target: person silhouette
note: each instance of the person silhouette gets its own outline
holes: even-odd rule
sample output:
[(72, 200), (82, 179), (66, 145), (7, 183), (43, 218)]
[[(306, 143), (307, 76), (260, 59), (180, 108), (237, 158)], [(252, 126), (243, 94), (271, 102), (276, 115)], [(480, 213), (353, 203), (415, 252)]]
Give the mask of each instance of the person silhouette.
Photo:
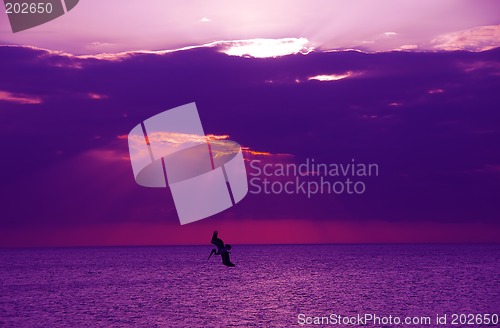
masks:
[(229, 256), (231, 248), (232, 248), (230, 244), (224, 244), (224, 242), (219, 238), (218, 237), (218, 231), (214, 231), (212, 238), (211, 243), (217, 247), (217, 251), (216, 249), (212, 249), (208, 258), (209, 260), (212, 255), (220, 255), (222, 259), (222, 263), (227, 266), (232, 267), (236, 265), (230, 261), (230, 257)]

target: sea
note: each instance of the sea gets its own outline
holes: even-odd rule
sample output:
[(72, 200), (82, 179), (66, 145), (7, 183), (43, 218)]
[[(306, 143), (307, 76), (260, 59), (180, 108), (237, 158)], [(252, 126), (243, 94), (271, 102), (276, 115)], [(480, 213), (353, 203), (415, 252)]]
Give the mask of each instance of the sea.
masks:
[[(52, 248), (0, 250), (0, 327), (287, 327), (479, 327), (477, 318), (495, 320), (500, 313), (500, 245), (290, 245), (256, 246), (234, 245), (231, 254), (235, 267), (222, 266), (220, 255), (207, 259), (212, 246)], [(375, 321), (362, 321), (371, 317)]]

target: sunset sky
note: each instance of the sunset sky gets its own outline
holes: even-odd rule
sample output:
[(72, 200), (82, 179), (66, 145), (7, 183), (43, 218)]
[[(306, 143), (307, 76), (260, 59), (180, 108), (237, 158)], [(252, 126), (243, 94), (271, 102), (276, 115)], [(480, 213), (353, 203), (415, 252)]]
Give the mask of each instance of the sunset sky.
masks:
[(500, 5), (496, 0), (473, 1), (469, 0), (388, 0), (372, 1), (322, 0), (232, 1), (228, 0), (216, 1), (193, 0), (180, 2), (169, 0), (151, 0), (141, 4), (131, 0), (88, 0), (79, 2), (78, 7), (58, 19), (33, 29), (13, 34), (5, 15), (0, 16), (0, 43), (29, 45), (54, 50), (60, 50), (76, 54), (89, 54), (137, 50), (164, 50), (206, 44), (217, 41), (245, 40), (259, 38), (271, 39), (294, 38), (303, 38), (307, 40), (307, 47), (325, 50), (353, 48), (371, 51), (387, 51), (397, 49), (411, 49), (428, 50), (451, 49), (455, 47), (476, 50), (498, 45), (499, 37), (498, 27), (484, 28), (499, 23), (498, 13)]
[[(499, 1), (295, 1), (251, 2), (163, 1), (85, 0), (64, 16), (46, 24), (18, 33), (12, 33), (5, 13), (0, 13), (0, 136), (1, 170), (0, 247), (191, 244), (208, 243), (213, 229), (218, 229), (229, 243), (341, 243), (450, 242), (465, 243), (500, 242), (500, 30)], [(226, 135), (247, 148), (246, 157), (268, 163), (300, 163), (308, 157), (327, 163), (361, 162), (379, 164), (380, 176), (366, 179), (367, 191), (362, 195), (319, 195), (310, 199), (301, 195), (248, 195), (240, 203), (222, 213), (196, 223), (180, 226), (169, 189), (144, 188), (135, 183), (128, 155), (126, 136), (136, 124), (162, 111), (196, 101), (206, 134)]]

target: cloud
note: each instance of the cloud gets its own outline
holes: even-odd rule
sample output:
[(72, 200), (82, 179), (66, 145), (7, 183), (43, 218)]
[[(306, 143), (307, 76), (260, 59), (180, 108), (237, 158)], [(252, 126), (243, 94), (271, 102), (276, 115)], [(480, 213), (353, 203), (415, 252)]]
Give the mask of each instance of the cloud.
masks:
[[(106, 7), (98, 0), (89, 0), (87, 6), (80, 6), (77, 14), (68, 19), (56, 20), (20, 34), (11, 33), (6, 19), (0, 20), (0, 38), (4, 43), (28, 44), (80, 54), (97, 54), (105, 50), (113, 53), (141, 49), (171, 49), (182, 46), (206, 44), (215, 40), (228, 40), (287, 37), (304, 37), (314, 41), (315, 46), (327, 49), (344, 49), (362, 45), (361, 41), (374, 39), (374, 43), (364, 45), (367, 51), (389, 51), (409, 43), (426, 44), (437, 35), (469, 28), (471, 23), (483, 25), (498, 21), (499, 2), (494, 0), (476, 1), (461, 1), (459, 6), (455, 1), (420, 0), (408, 1), (389, 0), (381, 3), (365, 0), (360, 2), (323, 0), (313, 1), (272, 2), (261, 0), (244, 3), (227, 1), (221, 2), (194, 1), (181, 3), (173, 10), (169, 10), (164, 0), (151, 0), (147, 6), (138, 6), (134, 1), (110, 0)], [(383, 17), (383, 19), (371, 19), (374, 17)], [(117, 5), (120, 11), (114, 10)], [(88, 43), (94, 42), (94, 47)]]
[(240, 40), (225, 42), (219, 42), (220, 51), (228, 55), (244, 57), (265, 58), (274, 58), (298, 53), (307, 54), (315, 49), (309, 45), (310, 43), (308, 39), (304, 38), (284, 38), (282, 39), (262, 39)]
[(40, 104), (42, 103), (42, 99), (38, 97), (35, 97), (24, 94), (17, 94), (5, 91), (0, 91), (0, 101), (2, 101), (20, 104)]
[[(84, 60), (93, 59), (111, 61), (121, 61), (136, 55), (163, 55), (196, 49), (209, 48), (215, 48), (219, 52), (232, 56), (260, 58), (273, 58), (295, 54), (307, 54), (315, 50), (307, 38), (282, 38), (280, 39), (257, 39), (227, 40), (216, 41), (208, 43), (171, 49), (159, 50), (137, 50), (112, 53), (105, 52), (96, 54), (75, 55), (67, 52), (50, 50), (31, 46), (15, 46), (9, 45), (1, 47), (23, 48), (30, 49), (41, 52), (40, 56), (46, 56)], [(81, 68), (81, 63), (62, 63), (58, 61), (52, 66), (61, 67), (68, 67)]]
[(403, 45), (397, 50), (415, 50), (419, 48), (419, 46), (415, 44), (405, 44), (407, 45)]
[(96, 93), (91, 92), (87, 94), (88, 98), (95, 100), (100, 100), (110, 98), (107, 95)]
[(242, 147), (243, 152), (246, 160), (248, 161), (254, 159), (261, 159), (267, 157), (275, 159), (290, 158), (294, 157), (293, 156), (292, 154), (282, 153), (274, 153), (263, 151), (259, 151), (253, 150), (248, 147)]
[[(190, 134), (171, 132), (156, 132), (148, 134), (147, 139), (149, 143), (160, 144), (164, 145), (167, 147), (176, 148), (186, 144), (200, 144), (208, 141), (212, 145), (225, 146), (224, 140), (228, 140), (230, 136), (226, 134), (222, 135), (207, 134), (206, 136), (202, 136), (194, 134)], [(135, 135), (130, 136), (126, 135), (120, 135), (116, 137), (119, 140), (128, 140), (130, 147), (133, 147), (136, 152), (137, 156), (142, 156), (149, 157), (149, 153), (143, 152), (144, 137)], [(290, 154), (274, 154), (269, 152), (253, 150), (248, 147), (241, 146), (241, 148), (246, 160), (253, 159), (257, 157), (281, 157), (294, 156)], [(215, 147), (212, 151), (215, 157), (219, 157), (223, 155), (220, 147)], [(123, 154), (117, 154), (118, 157), (123, 157)], [(116, 145), (111, 145), (111, 147), (116, 147)], [(111, 152), (112, 148), (107, 151)]]
[(482, 173), (493, 174), (497, 175), (500, 174), (500, 164), (485, 164), (485, 165), (479, 168), (472, 170), (471, 171), (471, 172), (476, 173)]
[[(213, 142), (219, 140), (225, 140), (229, 139), (229, 135), (215, 135), (211, 134), (204, 136), (199, 135), (195, 134), (190, 134), (174, 132), (154, 132), (152, 133), (148, 133), (148, 137), (149, 142), (153, 143), (168, 144), (179, 146), (186, 144), (193, 143), (203, 143), (207, 141)], [(125, 135), (121, 135), (116, 138), (121, 139), (128, 140), (133, 143), (136, 143), (140, 145), (144, 142), (143, 137), (135, 135), (129, 136)]]
[(273, 58), (300, 53), (307, 54), (314, 50), (307, 38), (282, 38), (280, 39), (257, 39), (239, 40), (219, 41), (198, 45), (184, 47), (175, 49), (154, 51), (146, 50), (141, 50), (124, 52), (113, 54), (109, 53), (105, 53), (94, 55), (82, 55), (74, 57), (85, 59), (92, 58), (96, 59), (116, 61), (138, 54), (147, 54), (162, 55), (181, 51), (185, 51), (200, 48), (215, 48), (220, 52), (232, 56), (260, 58)]
[(443, 89), (439, 88), (435, 89), (428, 90), (428, 94), (437, 94), (445, 92)]
[(347, 78), (353, 76), (354, 73), (350, 71), (347, 72), (343, 74), (324, 74), (308, 77), (308, 80), (315, 80), (323, 82), (334, 81), (335, 81)]
[[(3, 110), (20, 106), (13, 102), (2, 102), (0, 134), (12, 142), (1, 143), (0, 151), (13, 160), (3, 162), (1, 194), (5, 200), (0, 228), (11, 225), (85, 222), (128, 221), (177, 221), (175, 210), (165, 191), (136, 186), (128, 159), (128, 142), (116, 136), (125, 135), (139, 122), (164, 110), (192, 101), (197, 101), (206, 131), (218, 136), (229, 135), (241, 145), (251, 147), (244, 151), (245, 158), (260, 159), (262, 164), (300, 162), (306, 157), (328, 162), (340, 162), (354, 157), (379, 163), (383, 176), (369, 184), (363, 199), (319, 197), (310, 202), (286, 196), (251, 195), (229, 212), (235, 216), (249, 215), (257, 220), (295, 216), (316, 222), (337, 217), (364, 222), (380, 218), (396, 221), (416, 221), (426, 218), (437, 221), (451, 220), (496, 222), (500, 212), (494, 198), (499, 179), (473, 179), (466, 175), (449, 176), (449, 171), (500, 163), (498, 123), (500, 119), (495, 76), (490, 75), (498, 61), (499, 49), (476, 53), (453, 52), (399, 52), (366, 54), (358, 51), (314, 52), (273, 58), (245, 58), (221, 54), (221, 43), (215, 43), (211, 46), (162, 55), (157, 52), (137, 53), (125, 56), (118, 61), (98, 60), (21, 47), (0, 47), (0, 71), (17, 79), (0, 79), (0, 90), (16, 91), (15, 97), (37, 94), (44, 101), (27, 115), (25, 111)], [(347, 78), (341, 83), (306, 82), (307, 78), (320, 75), (341, 76), (348, 72), (362, 72), (362, 78)], [(110, 96), (107, 101), (93, 101), (86, 96), (88, 92)], [(82, 63), (82, 69), (53, 66), (55, 62)], [(297, 78), (305, 83), (265, 83), (266, 80), (292, 82)], [(492, 132), (487, 134), (470, 133), (471, 129)], [(441, 93), (429, 95), (428, 90), (447, 90)], [(400, 107), (387, 106), (394, 101), (405, 105)]]
[(500, 62), (492, 60), (483, 60), (479, 61), (474, 61), (462, 62), (458, 65), (465, 71), (463, 72), (469, 73), (480, 70), (483, 71), (488, 71), (493, 75), (500, 75)]
[(500, 25), (492, 25), (488, 26), (482, 26), (456, 32), (441, 35), (432, 40), (431, 43), (434, 44), (434, 49), (451, 51), (458, 50), (483, 51), (495, 48), (500, 46)]

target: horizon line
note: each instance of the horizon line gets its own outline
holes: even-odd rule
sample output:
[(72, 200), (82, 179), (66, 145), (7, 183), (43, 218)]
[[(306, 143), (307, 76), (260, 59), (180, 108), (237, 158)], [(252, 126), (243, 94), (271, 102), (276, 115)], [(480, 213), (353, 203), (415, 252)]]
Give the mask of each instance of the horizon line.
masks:
[(231, 57), (237, 57), (257, 59), (273, 59), (299, 55), (306, 56), (310, 54), (322, 54), (349, 52), (354, 52), (364, 54), (383, 54), (394, 53), (425, 54), (456, 53), (462, 52), (465, 53), (481, 53), (493, 51), (500, 49), (500, 45), (487, 49), (478, 50), (462, 49), (447, 50), (441, 49), (394, 49), (382, 51), (372, 51), (361, 49), (352, 48), (338, 49), (327, 49), (315, 48), (305, 52), (288, 53), (281, 55), (264, 57), (260, 57), (249, 55), (241, 56), (228, 54), (223, 51), (224, 47), (232, 43), (245, 42), (252, 41), (250, 40), (228, 40), (216, 41), (205, 44), (188, 46), (171, 49), (166, 49), (150, 50), (142, 49), (111, 52), (104, 52), (93, 54), (77, 54), (62, 50), (57, 50), (26, 44), (6, 44), (0, 43), (0, 48), (20, 48), (29, 49), (37, 51), (42, 51), (52, 55), (63, 57), (75, 58), (83, 60), (87, 59), (91, 59), (113, 61), (119, 61), (135, 55), (154, 55), (161, 56), (174, 53), (192, 50), (208, 49), (212, 49), (216, 52)]
[[(272, 244), (268, 243), (250, 244), (246, 243), (242, 244), (232, 243), (233, 246), (245, 246), (243, 247), (252, 246), (400, 246), (411, 245), (415, 246), (420, 245), (420, 246), (429, 245), (439, 245), (443, 246), (447, 245), (451, 246), (455, 245), (466, 246), (500, 246), (500, 242), (388, 242), (372, 243), (366, 242), (368, 243), (280, 243)], [(143, 248), (148, 247), (152, 248), (157, 247), (194, 247), (205, 246), (214, 247), (207, 243), (205, 244), (172, 244), (128, 245), (82, 245), (36, 246), (16, 246), (12, 247), (4, 246), (0, 246), (0, 251), (11, 250), (47, 249), (83, 248)]]

